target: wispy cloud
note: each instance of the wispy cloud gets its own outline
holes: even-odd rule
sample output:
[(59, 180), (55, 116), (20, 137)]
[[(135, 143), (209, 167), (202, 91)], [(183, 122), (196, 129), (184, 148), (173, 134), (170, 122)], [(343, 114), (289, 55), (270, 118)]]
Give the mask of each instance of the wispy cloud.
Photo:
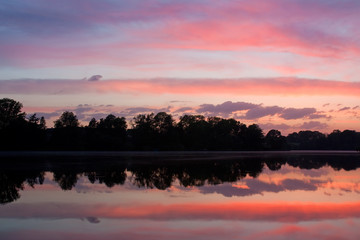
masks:
[(159, 108), (141, 107), (135, 107), (127, 108), (124, 110), (119, 113), (126, 116), (134, 116), (137, 114), (155, 113), (162, 112), (171, 112), (171, 107), (169, 106), (165, 108)]
[(320, 130), (328, 128), (328, 124), (327, 123), (323, 123), (318, 121), (311, 121), (309, 122), (305, 122), (299, 127), (300, 129), (309, 130), (313, 130), (315, 129)]
[[(257, 76), (266, 69), (265, 74), (295, 75), (302, 74), (315, 77), (332, 72), (326, 79), (333, 79), (334, 76), (353, 79), (355, 68), (360, 52), (359, 32), (358, 27), (360, 23), (358, 16), (360, 5), (355, 1), (299, 1), (270, 0), (265, 2), (257, 1), (228, 1), (209, 4), (204, 0), (184, 1), (167, 1), (155, 0), (150, 3), (142, 1), (75, 1), (64, 0), (62, 4), (56, 3), (49, 5), (43, 0), (32, 2), (14, 0), (3, 5), (0, 11), (0, 20), (2, 24), (0, 44), (0, 65), (15, 68), (23, 74), (29, 68), (49, 68), (63, 70), (70, 66), (83, 66), (87, 69), (93, 69), (95, 64), (101, 68), (111, 68), (108, 72), (116, 72), (115, 76), (127, 76), (117, 73), (125, 68), (133, 74), (140, 69), (152, 71), (149, 77), (162, 76), (167, 69), (171, 68), (166, 76), (178, 76), (186, 72), (193, 76), (214, 76), (208, 73), (222, 72), (216, 76), (223, 76), (224, 72), (231, 76), (248, 76), (246, 69), (251, 68), (251, 76)], [(314, 59), (318, 62), (315, 69), (326, 69), (313, 71)], [(248, 54), (257, 59), (248, 59)], [(270, 60), (264, 56), (271, 54)]]
[(258, 105), (250, 103), (244, 102), (234, 102), (228, 101), (221, 104), (216, 105), (210, 104), (203, 104), (196, 110), (198, 113), (210, 115), (223, 116), (227, 116), (238, 111), (252, 109), (258, 106)]
[(293, 128), (293, 126), (283, 123), (276, 124), (272, 123), (261, 123), (259, 124), (262, 129), (267, 130), (275, 129), (278, 130), (287, 130)]
[(100, 75), (94, 75), (92, 76), (86, 80), (90, 81), (98, 81), (103, 77)]
[(285, 109), (281, 112), (280, 117), (281, 117), (288, 120), (292, 119), (296, 119), (303, 118), (312, 114), (316, 113), (316, 109), (314, 108), (303, 108), (299, 109), (293, 108), (289, 108)]
[[(133, 206), (112, 206), (108, 205), (86, 206), (75, 204), (61, 204), (61, 211), (58, 211), (59, 205), (54, 206), (54, 204), (35, 203), (11, 205), (5, 205), (0, 213), (0, 217), (22, 218), (27, 218), (36, 216), (36, 218), (54, 218), (58, 219), (63, 218), (78, 218), (82, 219), (88, 216), (95, 216), (99, 219), (103, 218), (118, 219), (136, 219), (167, 220), (220, 220), (233, 220), (262, 221), (295, 222), (304, 221), (341, 219), (360, 216), (360, 208), (359, 203), (355, 202), (341, 203), (302, 203), (298, 202), (286, 203), (263, 203), (259, 202), (255, 203), (242, 202), (240, 203), (223, 203), (219, 204), (215, 203), (200, 204), (196, 203), (158, 205), (145, 204)], [(306, 185), (305, 188), (310, 187)]]
[(250, 109), (250, 110), (246, 112), (245, 117), (247, 119), (257, 119), (266, 116), (270, 116), (281, 113), (284, 111), (284, 108), (276, 106), (270, 106), (266, 107), (262, 106), (258, 106), (258, 107)]
[[(291, 51), (298, 54), (325, 56), (336, 56), (359, 50), (359, 44), (353, 36), (351, 31), (341, 31), (340, 26), (334, 19), (346, 17), (346, 27), (355, 30), (359, 21), (356, 14), (360, 7), (357, 3), (350, 1), (344, 3), (337, 1), (327, 4), (322, 1), (313, 2), (307, 1), (303, 2), (293, 1), (274, 0), (264, 3), (251, 1), (216, 3), (209, 5), (201, 1), (165, 2), (152, 0), (152, 4), (136, 1), (130, 1), (117, 2), (109, 1), (85, 3), (92, 7), (83, 8), (85, 2), (81, 1), (77, 2), (69, 1), (65, 4), (48, 7), (44, 4), (26, 4), (23, 11), (19, 10), (17, 2), (6, 5), (0, 15), (7, 27), (11, 27), (34, 38), (38, 38), (39, 33), (43, 36), (63, 37), (68, 33), (81, 36), (84, 40), (91, 35), (100, 36), (98, 26), (105, 26), (111, 30), (122, 29), (125, 36), (130, 36), (137, 41), (125, 41), (127, 46), (167, 48), (186, 48), (216, 50), (229, 50), (254, 47), (263, 48), (274, 51)], [(327, 23), (333, 24), (331, 32), (322, 27)], [(144, 23), (143, 27), (138, 26), (128, 27), (129, 23)], [(124, 39), (116, 38), (120, 44), (124, 44)], [(202, 9), (201, 13), (196, 9)], [(307, 24), (302, 24), (305, 20)]]
[(236, 115), (237, 117), (247, 119), (258, 119), (267, 116), (272, 116), (277, 115), (281, 118), (286, 120), (301, 119), (306, 117), (311, 118), (324, 118), (328, 116), (324, 115), (316, 114), (317, 110), (314, 108), (287, 108), (276, 106), (264, 106), (260, 104), (255, 104), (244, 102), (234, 102), (228, 101), (221, 104), (216, 105), (210, 104), (205, 104), (201, 105), (197, 110), (198, 113), (209, 115), (213, 115), (218, 116), (227, 117), (231, 114), (236, 114), (237, 111), (245, 111), (245, 115)]
[(350, 110), (352, 108), (348, 107), (344, 107), (338, 110), (339, 112), (342, 111)]
[[(136, 94), (140, 93), (151, 94), (169, 94), (198, 95), (233, 94), (231, 95), (255, 95), (270, 96), (274, 95), (289, 96), (297, 96), (301, 95), (308, 96), (351, 96), (360, 97), (360, 82), (347, 82), (297, 78), (261, 78), (257, 79), (253, 78), (227, 79), (172, 79), (160, 78), (162, 79), (116, 80), (93, 81), (79, 80), (58, 80), (54, 79), (44, 80), (31, 79), (5, 80), (0, 80), (0, 94), (42, 94), (46, 95), (57, 94), (71, 94), (94, 93), (106, 94), (107, 93), (131, 93)], [(288, 110), (290, 115), (291, 110)], [(288, 113), (283, 116), (288, 116)]]
[(278, 183), (272, 183), (264, 182), (260, 180), (256, 179), (244, 179), (243, 182), (244, 186), (240, 187), (230, 184), (225, 184), (220, 186), (214, 185), (210, 185), (204, 186), (199, 188), (201, 193), (205, 194), (216, 193), (221, 194), (226, 197), (241, 196), (249, 196), (259, 194), (263, 194), (266, 192), (271, 192), (276, 193), (284, 191), (293, 191), (297, 190), (310, 191), (314, 191), (318, 189), (318, 185), (324, 182), (314, 180), (306, 181), (301, 180), (297, 179), (284, 179)]

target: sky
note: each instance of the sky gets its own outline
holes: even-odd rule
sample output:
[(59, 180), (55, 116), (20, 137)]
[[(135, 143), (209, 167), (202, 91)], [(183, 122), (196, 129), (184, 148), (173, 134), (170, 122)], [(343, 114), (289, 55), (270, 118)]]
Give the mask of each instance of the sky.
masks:
[(198, 114), (236, 119), (245, 124), (257, 123), (266, 132), (274, 128), (285, 134), (301, 130), (310, 130), (330, 133), (335, 129), (343, 130), (348, 129), (360, 131), (360, 33), (359, 24), (360, 2), (355, 0), (272, 0), (265, 1), (249, 0), (214, 1), (206, 0), (148, 0), (99, 1), (93, 0), (0, 0), (0, 98), (8, 97), (21, 102), (26, 113), (46, 117), (48, 127), (53, 127), (53, 121), (65, 110), (74, 111), (84, 126), (93, 117), (100, 119), (111, 113), (131, 119), (138, 114), (164, 111), (173, 115), (176, 120), (184, 114)]

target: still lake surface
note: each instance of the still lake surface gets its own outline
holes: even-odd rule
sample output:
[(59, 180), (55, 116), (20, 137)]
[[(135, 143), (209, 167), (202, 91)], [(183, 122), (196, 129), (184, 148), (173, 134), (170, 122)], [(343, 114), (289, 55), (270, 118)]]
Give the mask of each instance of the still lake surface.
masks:
[(0, 152), (0, 240), (15, 239), (70, 239), (125, 239), (129, 240), (142, 239), (202, 239), (207, 240), (218, 239), (360, 239), (360, 154), (355, 152), (290, 152), (96, 152)]

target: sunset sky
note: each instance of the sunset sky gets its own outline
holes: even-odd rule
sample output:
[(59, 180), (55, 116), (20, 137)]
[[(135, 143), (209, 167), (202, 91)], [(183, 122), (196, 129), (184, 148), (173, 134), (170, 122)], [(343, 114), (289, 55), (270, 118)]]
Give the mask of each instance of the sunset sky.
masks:
[(336, 129), (351, 129), (360, 131), (360, 0), (270, 0), (266, 1), (248, 0), (217, 1), (203, 0), (151, 0), (147, 1), (133, 0), (76, 0), (0, 0), (0, 98), (12, 98), (23, 103), (24, 111), (46, 117), (48, 127), (53, 127), (53, 121), (65, 110), (74, 111), (85, 126), (92, 117), (99, 119), (111, 113), (130, 119), (137, 114), (164, 111), (171, 113), (176, 120), (185, 113), (234, 118), (246, 124), (258, 123), (265, 133), (274, 128), (285, 134), (301, 130), (318, 130), (327, 134)]

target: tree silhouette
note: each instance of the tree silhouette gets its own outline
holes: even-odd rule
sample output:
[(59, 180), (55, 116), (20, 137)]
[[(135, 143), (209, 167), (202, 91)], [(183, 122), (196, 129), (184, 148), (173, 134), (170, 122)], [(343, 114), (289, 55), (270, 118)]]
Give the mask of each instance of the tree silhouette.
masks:
[(54, 129), (51, 129), (50, 133), (50, 137), (49, 146), (51, 149), (62, 150), (83, 150), (86, 140), (84, 133), (84, 129), (79, 127), (79, 122), (76, 116), (73, 112), (65, 111), (54, 123)]
[(100, 119), (100, 121), (97, 127), (100, 128), (115, 129), (119, 129), (126, 130), (127, 126), (126, 121), (124, 117), (117, 117), (112, 114), (110, 114), (104, 119)]
[(104, 183), (106, 186), (110, 188), (116, 185), (122, 185), (125, 183), (127, 175), (126, 176), (125, 169), (123, 168), (118, 168), (114, 169), (105, 171), (89, 172), (85, 173), (85, 176), (87, 176), (90, 182), (94, 184), (97, 180), (98, 180), (100, 184)]
[(46, 122), (44, 117), (38, 118), (36, 113), (34, 114), (29, 117), (28, 118), (28, 122), (29, 126), (43, 130), (47, 129), (46, 128)]
[(168, 114), (164, 112), (158, 112), (154, 117), (153, 129), (155, 133), (155, 143), (157, 149), (164, 150), (170, 150), (179, 149), (180, 142), (178, 129), (175, 125), (175, 121), (173, 120), (172, 115)]
[(140, 114), (133, 118), (132, 125), (133, 129), (130, 132), (132, 138), (132, 142), (136, 150), (149, 150), (153, 148), (154, 140), (155, 136), (154, 125), (154, 114), (152, 113), (150, 114)]
[(98, 123), (99, 124), (95, 118), (93, 118), (89, 121), (88, 128), (93, 128), (93, 129), (98, 127)]
[(205, 117), (201, 115), (185, 115), (181, 117), (180, 118), (180, 122), (179, 120), (178, 126), (182, 128), (184, 130), (188, 129), (191, 125), (196, 124), (194, 123), (205, 121)]
[(54, 121), (54, 127), (57, 128), (72, 128), (79, 127), (79, 123), (78, 119), (74, 113), (73, 112), (65, 111), (65, 113), (64, 111), (58, 120)]
[(282, 150), (286, 148), (286, 137), (282, 136), (280, 131), (272, 129), (272, 130), (269, 131), (265, 137), (265, 145), (267, 149), (274, 150)]
[(45, 141), (45, 132), (40, 126), (40, 120), (35, 114), (31, 115), (27, 120), (25, 117), (25, 113), (21, 111), (22, 104), (12, 99), (4, 98), (0, 100), (0, 149), (13, 150), (22, 150), (26, 149), (31, 150), (40, 149), (43, 145)]
[(91, 145), (97, 148), (101, 149), (120, 150), (124, 149), (126, 144), (127, 138), (127, 125), (126, 121), (124, 117), (117, 117), (113, 114), (109, 114), (105, 119), (100, 119), (99, 123), (93, 124), (96, 128), (92, 128), (88, 129), (87, 135), (87, 139), (92, 141)]
[(241, 150), (243, 143), (241, 139), (241, 136), (247, 127), (234, 119), (224, 119), (216, 117), (208, 117), (208, 121), (211, 126), (211, 139), (209, 149), (212, 150)]
[[(0, 204), (4, 204), (9, 203), (15, 201), (20, 198), (19, 190), (24, 190), (25, 184), (26, 183), (33, 188), (37, 184), (43, 184), (44, 180), (45, 173), (31, 170), (23, 171), (10, 171), (0, 170)], [(20, 166), (21, 169), (21, 163)]]
[(181, 131), (182, 139), (186, 150), (207, 150), (209, 146), (211, 130), (211, 125), (206, 121), (204, 116), (200, 115), (185, 115), (181, 117), (178, 125)]
[(46, 122), (44, 117), (39, 118), (35, 113), (25, 118), (25, 113), (21, 111), (22, 107), (21, 103), (9, 98), (2, 98), (0, 102), (0, 150), (152, 150), (225, 150), (248, 150), (252, 151), (265, 150), (330, 150), (358, 150), (360, 143), (360, 133), (353, 130), (334, 130), (331, 134), (327, 135), (317, 131), (302, 131), (291, 133), (286, 137), (282, 136), (280, 131), (273, 129), (269, 131), (265, 137), (261, 128), (256, 124), (246, 125), (232, 118), (226, 119), (218, 117), (207, 117), (200, 115), (182, 115), (177, 122), (172, 115), (165, 112), (146, 114), (140, 114), (133, 118), (129, 129), (125, 118), (110, 114), (98, 121), (92, 117), (87, 127), (81, 127), (78, 118), (73, 112), (65, 111), (54, 123), (54, 128), (46, 128)]
[(360, 141), (360, 133), (356, 132), (352, 130), (345, 130), (342, 132), (339, 130), (335, 130), (330, 134), (329, 134), (327, 138), (329, 147), (331, 149), (336, 149), (341, 150), (339, 149), (348, 150), (356, 150), (359, 145)]
[(65, 171), (58, 170), (53, 173), (54, 178), (54, 182), (55, 181), (58, 183), (62, 190), (66, 191), (67, 190), (71, 190), (76, 184), (79, 178), (79, 177), (76, 172), (67, 170), (68, 171)]
[(0, 130), (9, 127), (9, 125), (15, 122), (20, 121), (22, 121), (21, 122), (25, 120), (25, 113), (20, 111), (21, 110), (23, 106), (21, 103), (9, 98), (2, 98), (4, 99), (0, 99)]
[(296, 149), (300, 150), (302, 149), (307, 150), (311, 150), (326, 149), (327, 145), (326, 141), (327, 141), (325, 134), (321, 133), (317, 131), (301, 131), (297, 133), (295, 132), (287, 136), (287, 141), (291, 148), (292, 149)]
[(32, 124), (39, 124), (40, 119), (36, 116), (36, 113), (32, 115), (28, 118), (28, 122)]
[(42, 116), (40, 119), (39, 125), (40, 129), (45, 130), (46, 128), (46, 122), (44, 117)]
[(244, 141), (245, 149), (250, 150), (259, 150), (263, 149), (264, 136), (261, 128), (256, 124), (251, 124), (253, 125), (249, 125), (245, 132)]
[(14, 177), (14, 174), (7, 174), (3, 172), (0, 172), (0, 204), (4, 204), (12, 202), (20, 198), (19, 190), (23, 190), (24, 189), (24, 185), (23, 183), (24, 179), (19, 179), (18, 177)]
[(153, 127), (155, 131), (156, 131), (159, 133), (168, 133), (174, 126), (174, 121), (171, 115), (164, 112), (158, 112), (154, 117)]

